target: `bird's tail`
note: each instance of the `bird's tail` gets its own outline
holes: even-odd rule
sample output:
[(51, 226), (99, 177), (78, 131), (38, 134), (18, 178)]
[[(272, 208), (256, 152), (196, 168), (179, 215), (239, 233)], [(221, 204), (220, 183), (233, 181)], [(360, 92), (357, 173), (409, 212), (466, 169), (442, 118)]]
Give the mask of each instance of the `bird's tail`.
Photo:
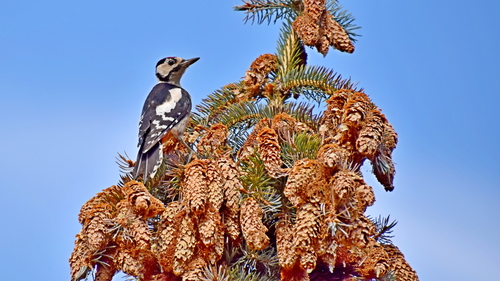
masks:
[(142, 177), (144, 182), (145, 182), (149, 179), (154, 177), (160, 166), (163, 160), (163, 154), (160, 148), (160, 143), (157, 143), (150, 149), (146, 152), (142, 152), (142, 147), (140, 148), (138, 153), (137, 158), (132, 174), (135, 179)]

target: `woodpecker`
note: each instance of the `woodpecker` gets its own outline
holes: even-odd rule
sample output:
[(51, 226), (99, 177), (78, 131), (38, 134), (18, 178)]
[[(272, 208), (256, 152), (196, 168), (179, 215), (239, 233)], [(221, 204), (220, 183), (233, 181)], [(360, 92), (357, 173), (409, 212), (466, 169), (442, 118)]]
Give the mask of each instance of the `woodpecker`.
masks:
[(139, 149), (135, 166), (132, 174), (136, 179), (142, 175), (144, 182), (155, 175), (163, 160), (164, 143), (179, 140), (184, 143), (182, 139), (184, 131), (189, 120), (192, 105), (190, 94), (180, 86), (180, 80), (186, 69), (192, 64), (199, 60), (199, 58), (185, 59), (178, 57), (169, 57), (159, 60), (156, 66), (156, 75), (158, 82), (153, 88), (146, 99), (142, 111), (139, 124), (139, 140), (138, 145)]

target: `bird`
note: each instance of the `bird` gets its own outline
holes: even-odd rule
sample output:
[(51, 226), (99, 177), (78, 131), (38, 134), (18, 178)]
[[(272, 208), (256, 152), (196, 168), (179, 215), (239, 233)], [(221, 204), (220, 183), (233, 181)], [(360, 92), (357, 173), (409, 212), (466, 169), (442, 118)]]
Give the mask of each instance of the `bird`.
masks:
[(199, 57), (188, 59), (183, 59), (179, 57), (166, 57), (158, 61), (156, 65), (156, 71), (157, 83), (150, 92), (145, 101), (139, 123), (139, 138), (137, 159), (131, 175), (136, 179), (142, 178), (144, 182), (154, 177), (163, 160), (163, 155), (167, 146), (171, 151), (175, 146), (166, 144), (179, 141), (188, 147), (183, 140), (183, 134), (189, 120), (192, 104), (190, 94), (180, 85), (180, 81), (187, 68), (194, 63), (199, 60)]

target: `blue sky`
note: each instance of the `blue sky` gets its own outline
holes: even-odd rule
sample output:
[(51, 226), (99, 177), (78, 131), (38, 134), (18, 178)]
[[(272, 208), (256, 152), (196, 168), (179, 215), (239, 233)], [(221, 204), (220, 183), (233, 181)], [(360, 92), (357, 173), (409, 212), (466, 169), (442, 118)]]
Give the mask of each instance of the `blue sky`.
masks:
[[(182, 82), (197, 103), (208, 94), (226, 84), (239, 80), (254, 59), (262, 53), (274, 53), (279, 26), (243, 24), (244, 14), (232, 11), (232, 6), (242, 3), (238, 0), (226, 1), (21, 1), (0, 2), (0, 125), (4, 132), (0, 142), (0, 172), (2, 199), (0, 206), (0, 270), (3, 280), (69, 280), (68, 258), (73, 248), (74, 235), (81, 229), (77, 217), (81, 205), (99, 191), (117, 182), (119, 173), (115, 160), (116, 153), (125, 151), (135, 157), (138, 120), (144, 99), (155, 82), (154, 64), (164, 56), (201, 57), (187, 72)], [(500, 260), (498, 236), (500, 229), (500, 185), (498, 181), (500, 130), (498, 112), (500, 81), (499, 3), (492, 1), (367, 1), (353, 0), (341, 2), (357, 19), (361, 36), (352, 55), (331, 51), (326, 58), (311, 52), (309, 63), (332, 68), (359, 83), (386, 115), (399, 134), (399, 144), (394, 153), (397, 171), (395, 192), (386, 193), (369, 172), (370, 166), (363, 166), (367, 181), (375, 188), (377, 203), (367, 211), (372, 215), (389, 215), (399, 221), (394, 240), (422, 280), (491, 280)]]

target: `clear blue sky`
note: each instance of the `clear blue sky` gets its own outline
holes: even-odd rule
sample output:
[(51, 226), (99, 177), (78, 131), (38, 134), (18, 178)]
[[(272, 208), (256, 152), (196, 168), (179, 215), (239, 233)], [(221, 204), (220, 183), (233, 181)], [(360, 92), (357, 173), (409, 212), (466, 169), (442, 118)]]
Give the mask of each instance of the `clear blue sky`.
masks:
[[(114, 157), (124, 151), (134, 158), (136, 151), (138, 120), (144, 99), (155, 82), (154, 64), (164, 56), (201, 57), (186, 73), (182, 84), (193, 94), (195, 103), (221, 86), (238, 80), (256, 56), (275, 51), (278, 26), (244, 25), (242, 13), (231, 11), (239, 0), (225, 1), (20, 1), (1, 1), (0, 8), (0, 125), (3, 132), (0, 141), (0, 171), (2, 202), (0, 206), (0, 270), (2, 280), (69, 280), (68, 258), (73, 248), (74, 235), (81, 229), (77, 217), (81, 205), (99, 191), (117, 182), (119, 173)], [(351, 0), (342, 3), (356, 16), (361, 35), (353, 55), (331, 51), (327, 58), (311, 54), (310, 63), (330, 67), (358, 82), (384, 112), (399, 134), (399, 144), (394, 153), (397, 170), (395, 191), (387, 194), (368, 172), (369, 166), (363, 167), (367, 180), (375, 188), (377, 203), (367, 211), (372, 215), (389, 215), (398, 221), (394, 242), (403, 252), (422, 280), (493, 280), (500, 261), (500, 203), (499, 165), (500, 123), (499, 113), (500, 65), (500, 7), (496, 1), (369, 1)]]

